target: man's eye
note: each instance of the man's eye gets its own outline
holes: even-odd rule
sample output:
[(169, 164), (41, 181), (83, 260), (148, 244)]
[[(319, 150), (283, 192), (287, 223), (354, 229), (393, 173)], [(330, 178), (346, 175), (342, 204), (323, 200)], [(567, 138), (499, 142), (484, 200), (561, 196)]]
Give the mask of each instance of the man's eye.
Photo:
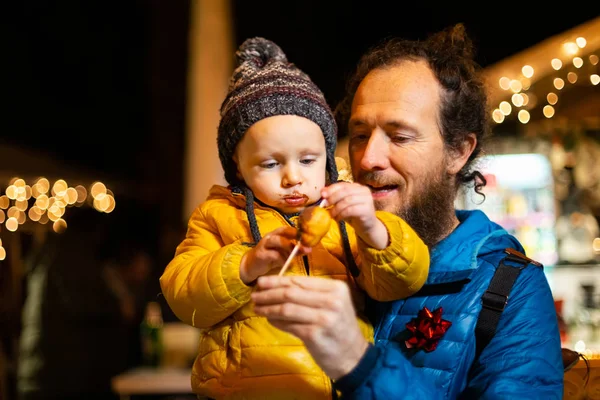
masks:
[(355, 142), (359, 142), (363, 141), (368, 140), (369, 136), (366, 134), (361, 133), (352, 134), (350, 140)]
[(402, 143), (406, 143), (409, 139), (408, 137), (404, 136), (397, 135), (392, 137), (392, 141), (395, 143), (401, 144)]
[(272, 169), (274, 168), (279, 164), (275, 162), (270, 162), (268, 163), (264, 163), (260, 165), (262, 167), (260, 168), (268, 169)]

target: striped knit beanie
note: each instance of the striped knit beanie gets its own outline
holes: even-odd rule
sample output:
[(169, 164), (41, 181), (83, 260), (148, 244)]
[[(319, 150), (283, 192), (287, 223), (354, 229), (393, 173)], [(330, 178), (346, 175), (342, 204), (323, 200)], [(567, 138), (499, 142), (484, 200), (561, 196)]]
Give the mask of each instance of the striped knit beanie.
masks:
[(287, 60), (286, 56), (278, 45), (264, 38), (256, 37), (245, 41), (236, 52), (236, 67), (229, 83), (228, 93), (221, 107), (217, 141), (220, 160), (228, 183), (233, 186), (240, 187), (244, 185), (237, 176), (237, 169), (233, 157), (237, 145), (251, 125), (264, 118), (279, 115), (295, 115), (307, 118), (319, 125), (324, 135), (327, 153), (327, 169), (329, 182), (337, 182), (338, 176), (335, 161), (335, 151), (337, 139), (337, 125), (323, 94), (307, 75)]

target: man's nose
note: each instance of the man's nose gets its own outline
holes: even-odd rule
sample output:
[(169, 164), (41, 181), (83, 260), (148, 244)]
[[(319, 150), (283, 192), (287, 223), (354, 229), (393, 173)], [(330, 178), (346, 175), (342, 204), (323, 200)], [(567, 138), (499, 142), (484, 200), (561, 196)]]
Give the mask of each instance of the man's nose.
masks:
[(376, 170), (383, 170), (389, 167), (389, 146), (385, 136), (380, 133), (373, 132), (367, 144), (364, 149), (360, 163), (362, 169), (367, 171)]

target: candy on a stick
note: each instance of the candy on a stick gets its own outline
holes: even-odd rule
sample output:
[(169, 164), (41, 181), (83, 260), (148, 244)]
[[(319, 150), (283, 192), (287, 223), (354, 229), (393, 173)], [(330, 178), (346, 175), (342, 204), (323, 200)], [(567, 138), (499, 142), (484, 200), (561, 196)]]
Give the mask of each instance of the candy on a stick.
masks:
[(323, 201), (317, 206), (307, 208), (300, 214), (298, 226), (299, 226), (297, 238), (298, 242), (288, 257), (284, 265), (280, 271), (278, 276), (282, 276), (290, 265), (291, 261), (296, 255), (299, 250), (300, 244), (309, 247), (313, 247), (320, 242), (324, 235), (328, 232), (332, 218), (328, 210), (323, 208)]

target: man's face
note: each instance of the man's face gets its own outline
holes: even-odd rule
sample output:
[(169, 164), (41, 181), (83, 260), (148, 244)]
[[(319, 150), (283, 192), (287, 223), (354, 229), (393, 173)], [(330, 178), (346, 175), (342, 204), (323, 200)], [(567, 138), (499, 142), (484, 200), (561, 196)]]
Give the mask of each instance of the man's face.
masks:
[(453, 224), (455, 191), (452, 178), (448, 169), (449, 162), (440, 130), (438, 115), (441, 94), (439, 85), (434, 75), (424, 62), (405, 61), (393, 67), (371, 71), (360, 84), (354, 96), (349, 123), (349, 153), (353, 174), (357, 182), (368, 185), (371, 189), (376, 208), (397, 214), (407, 220), (428, 245), (432, 245), (453, 227), (447, 226)]

